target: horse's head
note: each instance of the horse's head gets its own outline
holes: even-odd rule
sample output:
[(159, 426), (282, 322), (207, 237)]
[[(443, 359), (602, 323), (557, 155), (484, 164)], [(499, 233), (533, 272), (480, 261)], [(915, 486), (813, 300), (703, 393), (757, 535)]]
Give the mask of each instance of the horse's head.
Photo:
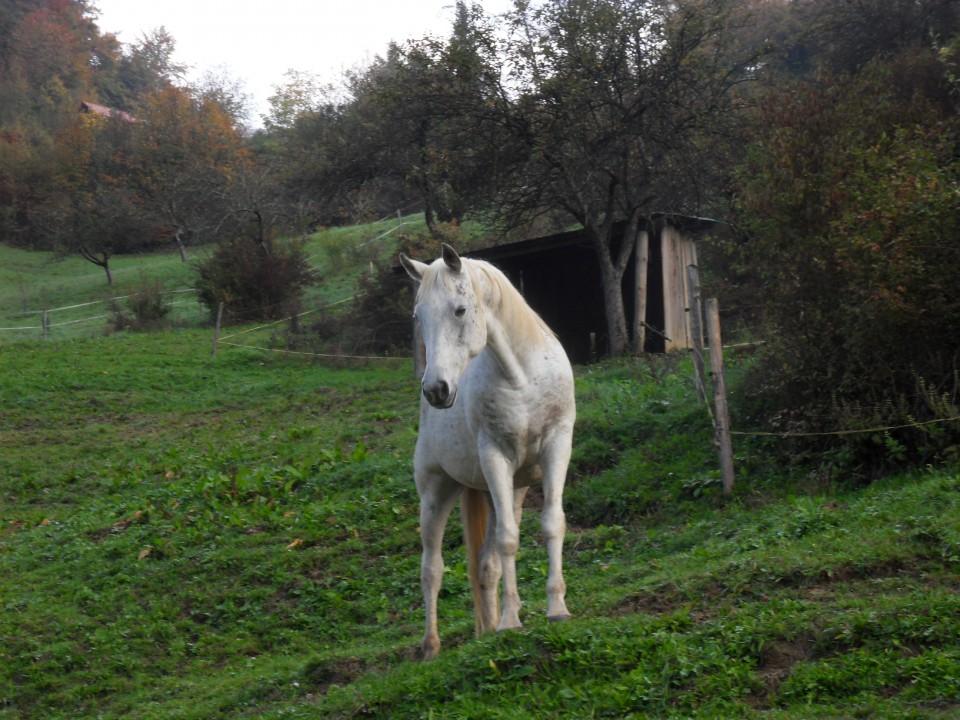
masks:
[(414, 315), (420, 325), (426, 352), (426, 365), (422, 385), (423, 395), (432, 406), (442, 409), (451, 407), (455, 401), (460, 378), (471, 359), (481, 352), (486, 344), (487, 336), (483, 304), (477, 296), (470, 274), (453, 248), (443, 243), (441, 257), (428, 265), (400, 254), (401, 262), (411, 277), (420, 283)]

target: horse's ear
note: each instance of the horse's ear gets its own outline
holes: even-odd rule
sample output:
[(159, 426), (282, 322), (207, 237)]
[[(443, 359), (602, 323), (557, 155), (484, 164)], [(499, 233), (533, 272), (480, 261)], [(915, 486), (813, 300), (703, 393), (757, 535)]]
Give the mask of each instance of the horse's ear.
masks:
[(400, 259), (401, 263), (411, 278), (416, 281), (421, 281), (423, 274), (428, 265), (410, 258), (403, 253), (400, 253)]
[(461, 270), (462, 264), (460, 257), (452, 247), (446, 243), (442, 243), (442, 258), (448, 267), (455, 272), (459, 272)]

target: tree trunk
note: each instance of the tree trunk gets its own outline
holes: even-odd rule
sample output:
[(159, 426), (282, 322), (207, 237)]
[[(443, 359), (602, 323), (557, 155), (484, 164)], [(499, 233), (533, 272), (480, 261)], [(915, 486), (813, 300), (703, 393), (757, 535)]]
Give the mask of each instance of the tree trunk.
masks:
[(82, 245), (79, 249), (79, 254), (86, 260), (91, 263), (104, 269), (106, 275), (108, 287), (113, 285), (113, 277), (111, 269), (109, 265), (109, 260), (110, 254), (106, 251), (101, 251), (101, 256), (99, 257)]
[(437, 233), (435, 216), (430, 199), (425, 197), (424, 202), (424, 218), (429, 234), (436, 239), (438, 237)]
[(178, 249), (180, 256), (182, 262), (187, 262), (187, 255), (186, 248), (183, 242), (182, 235), (182, 229), (178, 227), (175, 233), (175, 238), (177, 243)]
[(600, 268), (604, 305), (609, 341), (609, 351), (612, 356), (619, 356), (627, 352), (629, 345), (629, 338), (622, 289), (622, 282), (627, 264), (634, 248), (639, 223), (640, 213), (636, 210), (625, 228), (615, 260), (612, 251), (612, 221), (606, 220), (599, 226), (585, 228), (597, 253)]
[(625, 310), (621, 288), (623, 273), (618, 273), (608, 252), (600, 256), (600, 263), (605, 315), (607, 323), (609, 346), (609, 352), (611, 356), (623, 355), (627, 349), (628, 340)]

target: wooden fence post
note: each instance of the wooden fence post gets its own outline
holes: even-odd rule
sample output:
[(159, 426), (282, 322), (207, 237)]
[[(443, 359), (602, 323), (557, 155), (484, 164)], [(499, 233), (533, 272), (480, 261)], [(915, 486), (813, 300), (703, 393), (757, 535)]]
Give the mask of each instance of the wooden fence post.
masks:
[(42, 339), (47, 341), (49, 333), (49, 317), (48, 313), (49, 311), (45, 309), (43, 312), (41, 321)]
[(703, 348), (702, 314), (699, 287), (698, 268), (694, 265), (688, 265), (686, 269), (688, 296), (688, 311), (690, 318), (690, 325), (695, 375), (695, 383), (698, 401), (707, 402)]
[(218, 309), (215, 323), (215, 327), (212, 350), (212, 357), (216, 357), (217, 353), (218, 347), (224, 303), (220, 302), (218, 305)]
[(723, 360), (718, 303), (715, 298), (706, 300), (706, 309), (712, 372), (714, 388), (715, 416), (715, 438), (721, 465), (724, 494), (732, 493), (734, 482), (734, 469), (729, 414), (723, 369)]

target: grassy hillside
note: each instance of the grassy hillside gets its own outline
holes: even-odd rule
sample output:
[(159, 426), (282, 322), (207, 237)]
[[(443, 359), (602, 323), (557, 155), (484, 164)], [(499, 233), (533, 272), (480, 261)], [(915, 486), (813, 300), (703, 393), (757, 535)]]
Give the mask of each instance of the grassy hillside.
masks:
[[(606, 364), (577, 370), (579, 418), (567, 505), (570, 523), (565, 552), (572, 622), (552, 626), (543, 618), (546, 557), (537, 537), (536, 498), (525, 516), (518, 569), (526, 630), (475, 640), (458, 523), (450, 523), (441, 607), (442, 655), (427, 665), (416, 660), (421, 624), (417, 503), (409, 465), (416, 432), (417, 390), (409, 362), (393, 361), (335, 370), (303, 359), (230, 348), (211, 359), (209, 332), (185, 331), (0, 346), (0, 718), (588, 718), (948, 718), (960, 712), (960, 474), (951, 468), (930, 469), (858, 489), (769, 466), (761, 445), (737, 444), (739, 482), (733, 500), (720, 497), (708, 419), (695, 402), (686, 362), (666, 359)], [(741, 360), (730, 360), (733, 386)]]
[[(0, 245), (0, 344), (40, 338), (41, 313), (50, 309), (51, 339), (69, 339), (101, 335), (108, 325), (111, 313), (110, 299), (155, 287), (168, 292), (192, 287), (196, 277), (195, 263), (209, 251), (206, 247), (189, 248), (189, 261), (185, 264), (172, 246), (169, 251), (146, 255), (116, 256), (110, 261), (115, 283), (108, 287), (104, 271), (76, 255), (60, 258), (51, 253), (20, 250)], [(372, 266), (389, 262), (395, 251), (398, 232), (414, 234), (425, 230), (422, 215), (392, 218), (361, 226), (324, 229), (305, 238), (305, 250), (319, 282), (306, 291), (304, 309), (311, 310), (351, 297), (356, 291), (357, 277)], [(208, 321), (208, 312), (196, 304), (191, 294), (175, 294), (169, 301), (177, 303), (172, 314), (174, 324), (181, 327), (197, 327)], [(475, 228), (467, 234), (480, 232)]]

